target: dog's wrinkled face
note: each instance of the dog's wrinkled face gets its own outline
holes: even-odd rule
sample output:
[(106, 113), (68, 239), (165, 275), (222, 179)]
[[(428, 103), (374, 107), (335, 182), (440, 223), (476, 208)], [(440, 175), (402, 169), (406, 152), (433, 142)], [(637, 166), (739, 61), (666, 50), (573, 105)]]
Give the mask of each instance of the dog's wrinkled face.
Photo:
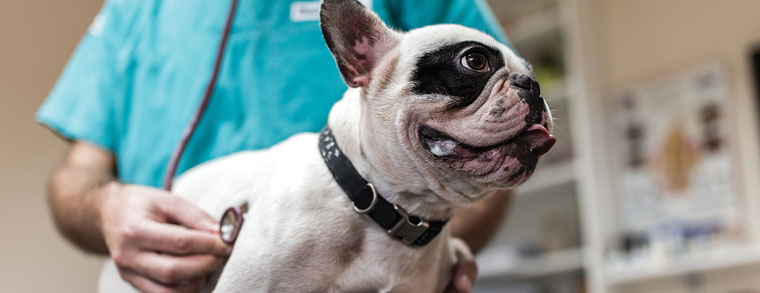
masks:
[(484, 33), (457, 25), (434, 25), (404, 33), (399, 33), (388, 29), (377, 16), (354, 0), (324, 0), (322, 11), (322, 29), (329, 47), (333, 53), (343, 76), (349, 86), (363, 88), (368, 117), (366, 122), (386, 144), (397, 149), (387, 149), (380, 152), (393, 154), (381, 159), (395, 163), (412, 162), (414, 169), (423, 176), (429, 188), (453, 204), (464, 206), (476, 200), (488, 189), (513, 187), (522, 183), (533, 173), (539, 157), (547, 152), (553, 145), (556, 139), (551, 135), (552, 121), (550, 112), (540, 93), (538, 84), (532, 77), (530, 66), (506, 47)]

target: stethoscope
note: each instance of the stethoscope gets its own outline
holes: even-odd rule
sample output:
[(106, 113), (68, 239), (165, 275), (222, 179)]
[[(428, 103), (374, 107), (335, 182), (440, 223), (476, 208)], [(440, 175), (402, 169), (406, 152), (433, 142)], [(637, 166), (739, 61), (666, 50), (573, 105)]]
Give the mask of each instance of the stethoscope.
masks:
[(219, 231), (221, 239), (230, 246), (234, 245), (242, 227), (248, 207), (246, 203), (241, 206), (236, 206), (228, 208), (221, 217)]
[[(180, 140), (171, 155), (164, 178), (163, 185), (163, 189), (167, 191), (171, 189), (175, 173), (180, 159), (186, 148), (189, 141), (196, 129), (199, 122), (206, 110), (216, 84), (226, 45), (237, 8), (238, 0), (231, 0), (231, 3), (223, 33), (219, 44), (212, 75), (208, 83), (202, 99), (196, 111), (184, 129)], [(230, 207), (224, 213), (220, 221), (219, 231), (221, 239), (230, 246), (233, 246), (243, 225), (244, 215), (247, 211), (247, 205), (237, 207)]]

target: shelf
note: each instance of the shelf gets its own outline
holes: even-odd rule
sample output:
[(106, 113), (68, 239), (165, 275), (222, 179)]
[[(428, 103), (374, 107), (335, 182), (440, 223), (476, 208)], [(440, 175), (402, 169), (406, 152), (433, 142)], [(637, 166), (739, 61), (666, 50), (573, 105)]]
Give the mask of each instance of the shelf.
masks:
[(529, 258), (521, 258), (517, 257), (507, 248), (502, 248), (483, 252), (478, 256), (479, 274), (479, 279), (492, 279), (496, 278), (507, 279), (527, 279), (580, 270), (584, 268), (581, 249), (577, 248), (548, 253)]
[(538, 166), (533, 176), (525, 183), (516, 188), (516, 194), (522, 194), (531, 193), (555, 186), (572, 182), (576, 179), (575, 165), (574, 160), (567, 160), (569, 161), (559, 163), (552, 165)]
[(619, 261), (615, 263), (609, 263), (606, 275), (606, 281), (609, 286), (617, 286), (659, 279), (684, 275), (732, 268), (751, 265), (756, 265), (760, 264), (760, 246), (752, 246), (744, 245), (742, 246), (732, 246), (715, 249), (711, 251), (700, 251), (680, 256), (676, 259), (656, 261), (649, 261), (629, 262)]

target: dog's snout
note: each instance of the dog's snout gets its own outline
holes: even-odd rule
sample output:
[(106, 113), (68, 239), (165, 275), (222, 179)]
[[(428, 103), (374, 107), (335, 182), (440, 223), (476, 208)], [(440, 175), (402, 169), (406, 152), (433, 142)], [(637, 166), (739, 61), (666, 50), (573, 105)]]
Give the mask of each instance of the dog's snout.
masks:
[(534, 83), (536, 83), (534, 79), (527, 75), (522, 74), (518, 74), (516, 75), (515, 75), (513, 80), (513, 84), (518, 87), (524, 89), (528, 91), (531, 91)]

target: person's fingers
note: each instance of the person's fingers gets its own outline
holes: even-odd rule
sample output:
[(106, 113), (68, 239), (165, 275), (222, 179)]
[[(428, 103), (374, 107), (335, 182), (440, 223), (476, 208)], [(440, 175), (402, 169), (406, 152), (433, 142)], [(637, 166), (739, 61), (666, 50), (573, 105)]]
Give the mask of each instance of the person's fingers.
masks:
[(154, 222), (149, 222), (144, 224), (143, 231), (136, 242), (143, 250), (150, 250), (168, 253), (176, 255), (197, 254), (212, 254), (220, 256), (228, 256), (230, 251), (230, 247), (222, 241), (218, 234), (195, 230), (188, 229), (181, 226)]
[(159, 206), (160, 210), (170, 219), (183, 226), (193, 229), (217, 233), (219, 228), (219, 223), (212, 217), (188, 201), (177, 196), (171, 196), (165, 201), (160, 201)]
[(450, 292), (467, 293), (472, 292), (474, 284), (474, 280), (476, 276), (477, 269), (475, 263), (467, 261), (464, 263), (459, 263), (455, 268), (454, 272), (452, 276), (452, 280), (446, 292)]
[(454, 268), (452, 279), (451, 288), (453, 292), (472, 292), (475, 279), (478, 271), (476, 262), (467, 244), (459, 239), (452, 239), (452, 244), (455, 248), (457, 258), (457, 262)]
[(468, 292), (466, 293), (472, 292), (473, 288), (472, 276), (471, 278), (468, 274), (463, 274), (458, 277), (455, 278), (454, 282), (454, 286), (455, 292)]
[(178, 292), (182, 292), (195, 293), (201, 291), (201, 289), (203, 289), (206, 284), (208, 280), (206, 276), (202, 277), (191, 280), (184, 284), (178, 286)]
[(473, 288), (473, 282), (477, 275), (477, 266), (474, 260), (462, 260), (457, 266), (454, 273), (453, 280), (454, 287), (460, 292), (470, 292)]
[(170, 293), (196, 292), (203, 288), (205, 282), (205, 278), (197, 278), (180, 285), (174, 286), (163, 285), (148, 278), (131, 271), (123, 271), (119, 273), (123, 279), (142, 292), (158, 293), (165, 292)]
[(171, 288), (157, 283), (145, 277), (140, 276), (135, 273), (127, 272), (121, 272), (121, 277), (130, 284), (141, 292), (174, 292)]
[(140, 275), (147, 277), (154, 281), (164, 285), (182, 285), (186, 283), (190, 280), (194, 280), (200, 278), (204, 278), (217, 270), (222, 263), (222, 260), (212, 255), (203, 255), (175, 256), (150, 252), (144, 252), (136, 255), (130, 268)]

